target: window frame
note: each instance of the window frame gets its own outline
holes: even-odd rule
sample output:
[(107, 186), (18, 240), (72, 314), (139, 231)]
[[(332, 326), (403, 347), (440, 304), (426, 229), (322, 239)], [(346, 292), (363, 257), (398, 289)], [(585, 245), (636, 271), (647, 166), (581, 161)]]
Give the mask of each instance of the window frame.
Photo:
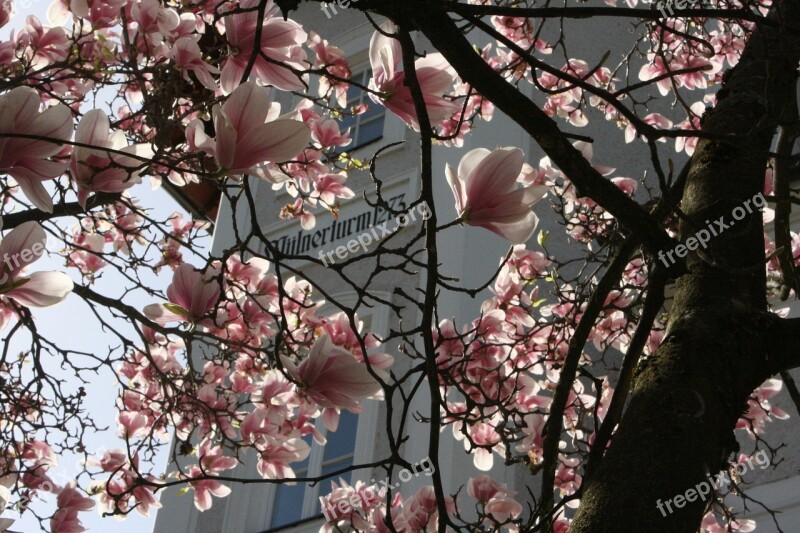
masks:
[[(365, 147), (383, 140), (386, 135), (386, 126), (390, 113), (385, 107), (372, 101), (367, 91), (355, 87), (358, 91), (358, 100), (348, 98), (346, 111), (350, 111), (355, 104), (366, 104), (372, 108), (380, 109), (379, 113), (369, 117), (362, 123), (364, 114), (345, 117), (345, 119), (351, 118), (355, 120), (354, 124), (348, 126), (341, 121), (339, 123), (341, 129), (351, 128), (350, 134), (352, 139), (351, 145), (337, 148), (333, 153), (338, 154), (355, 152)], [(364, 86), (368, 86), (371, 68), (369, 64), (362, 59), (351, 66), (352, 80)], [(378, 137), (359, 143), (358, 136), (363, 127), (380, 119), (382, 123), (381, 133)]]
[[(272, 526), (275, 502), (277, 501), (278, 491), (282, 485), (271, 485), (271, 490), (267, 523), (267, 531), (279, 531), (290, 528), (296, 524), (319, 516), (323, 513), (316, 511), (323, 488), (328, 489), (330, 480), (338, 481), (338, 479), (331, 478), (329, 480), (314, 484), (308, 483), (297, 483), (305, 486), (300, 519), (280, 526)], [(325, 464), (324, 456), (328, 445), (321, 445), (316, 442), (312, 441), (308, 464), (306, 468), (306, 474), (298, 477), (321, 477)], [(355, 415), (357, 419), (356, 426), (357, 430), (351, 455), (353, 464), (357, 464), (355, 456), (359, 426), (361, 422), (360, 415)], [(315, 427), (321, 434), (327, 438), (328, 432), (321, 419), (316, 419)], [(336, 459), (348, 456), (344, 455), (329, 461), (334, 463)], [(335, 438), (338, 432), (334, 432), (330, 435)]]

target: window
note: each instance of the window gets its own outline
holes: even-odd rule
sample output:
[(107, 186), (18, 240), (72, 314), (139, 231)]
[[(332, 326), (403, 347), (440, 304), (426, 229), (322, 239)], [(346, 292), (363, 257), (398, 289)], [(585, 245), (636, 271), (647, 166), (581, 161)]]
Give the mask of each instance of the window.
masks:
[[(340, 415), (339, 425), (336, 432), (327, 436), (327, 444), (323, 446), (314, 443), (308, 435), (305, 440), (311, 447), (311, 452), (305, 461), (292, 465), (297, 477), (316, 477), (334, 472), (353, 465), (356, 445), (356, 436), (359, 416), (344, 410)], [(287, 526), (296, 522), (322, 514), (319, 497), (330, 492), (330, 481), (338, 481), (339, 477), (335, 477), (312, 486), (307, 483), (298, 483), (292, 486), (283, 484), (277, 486), (268, 531)], [(340, 477), (351, 483), (351, 472)], [(319, 421), (321, 433), (328, 433)]]
[[(340, 124), (340, 129), (343, 131), (350, 127), (353, 141), (350, 146), (339, 148), (336, 152), (348, 152), (380, 139), (383, 137), (385, 115), (385, 108), (371, 100), (367, 92), (356, 86), (349, 86), (347, 96), (347, 108), (351, 110), (353, 106), (364, 104), (368, 105), (368, 109), (364, 114), (353, 116), (346, 116)], [(352, 75), (351, 80), (364, 86), (368, 86), (371, 71), (367, 69)]]

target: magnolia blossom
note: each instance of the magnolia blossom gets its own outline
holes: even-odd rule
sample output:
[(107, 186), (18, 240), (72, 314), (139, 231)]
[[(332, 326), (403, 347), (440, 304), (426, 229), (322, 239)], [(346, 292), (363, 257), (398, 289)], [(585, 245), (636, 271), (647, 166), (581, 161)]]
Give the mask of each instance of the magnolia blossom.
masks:
[(197, 42), (199, 36), (195, 37), (185, 36), (178, 39), (172, 48), (167, 52), (166, 56), (174, 62), (176, 66), (181, 72), (183, 77), (186, 81), (190, 81), (188, 74), (190, 72), (194, 73), (198, 81), (205, 87), (212, 91), (216, 90), (217, 86), (215, 81), (211, 74), (218, 74), (219, 70), (202, 60), (202, 52)]
[[(0, 4), (0, 28), (6, 25), (14, 13), (12, 0), (3, 0)], [(1, 522), (0, 523), (0, 529), (4, 529)]]
[(195, 269), (191, 264), (183, 263), (175, 270), (172, 281), (167, 290), (168, 303), (162, 304), (151, 304), (145, 307), (144, 314), (150, 319), (162, 325), (174, 321), (182, 322), (188, 320), (192, 322), (196, 322), (215, 306), (219, 299), (221, 291), (218, 282), (213, 279), (216, 273), (212, 271), (204, 273)]
[[(659, 113), (651, 113), (644, 118), (643, 122), (656, 128), (657, 129), (667, 129), (672, 128), (673, 122)], [(625, 142), (628, 143), (632, 142), (636, 137), (637, 133), (636, 128), (632, 123), (628, 123), (625, 130)], [(661, 137), (660, 142), (666, 142), (666, 139), (662, 138)]]
[(523, 243), (531, 237), (539, 220), (530, 208), (549, 190), (545, 185), (532, 185), (521, 188), (517, 188), (517, 180), (521, 174), (524, 156), (519, 148), (502, 148), (491, 151), (481, 148), (469, 151), (462, 159), (456, 172), (448, 163), (446, 170), (446, 176), (455, 197), (455, 206), (461, 221), (470, 225), (483, 227), (517, 244)]
[[(15, 484), (15, 475), (8, 475), (6, 476), (0, 477), (0, 513), (4, 512), (11, 498), (10, 488)], [(0, 531), (5, 532), (15, 521), (14, 519), (6, 518), (0, 518)]]
[(44, 253), (47, 238), (43, 228), (36, 222), (30, 221), (22, 224), (12, 230), (0, 243), (0, 258), (3, 262), (0, 278), (0, 294), (12, 298), (21, 304), (33, 307), (49, 307), (62, 301), (73, 290), (73, 282), (66, 274), (59, 272), (35, 272), (31, 274), (24, 274), (25, 267), (39, 259)]
[(88, 511), (94, 508), (95, 503), (93, 499), (84, 496), (75, 488), (77, 484), (73, 481), (60, 491), (57, 498), (57, 504), (58, 510), (51, 520), (50, 526), (53, 533), (79, 533), (86, 530), (82, 525), (78, 517), (78, 513), (82, 511)]
[(144, 38), (149, 46), (157, 46), (163, 42), (165, 36), (172, 34), (180, 24), (180, 18), (177, 12), (171, 8), (164, 8), (159, 0), (142, 0), (130, 4), (131, 18), (138, 24), (139, 34), (139, 39)]
[[(413, 128), (418, 131), (419, 125), (410, 88), (404, 84), (405, 73), (398, 70), (402, 60), (402, 51), (399, 41), (384, 34), (392, 34), (398, 30), (392, 22), (385, 22), (381, 27), (382, 33), (376, 30), (371, 39), (369, 53), (373, 76), (369, 84), (370, 89), (379, 92), (380, 97), (370, 93), (370, 97), (374, 102), (382, 104)], [(415, 71), (431, 123), (435, 124), (450, 117), (460, 107), (451, 100), (444, 98), (443, 94), (449, 89), (456, 77), (455, 72), (440, 53), (432, 53), (415, 61)]]
[(76, 129), (76, 142), (90, 146), (75, 146), (70, 162), (70, 172), (77, 185), (79, 202), (84, 208), (90, 192), (99, 192), (116, 193), (121, 192), (141, 182), (140, 173), (146, 164), (147, 158), (153, 155), (151, 147), (144, 144), (128, 145), (124, 133), (119, 129), (110, 134), (110, 123), (107, 115), (97, 108), (86, 113)]
[(349, 135), (350, 128), (341, 133), (337, 121), (330, 119), (328, 120), (317, 120), (312, 123), (311, 137), (320, 148), (326, 149), (337, 146), (341, 147), (349, 145), (352, 141)]
[[(55, 105), (39, 113), (41, 101), (37, 90), (27, 87), (18, 87), (0, 97), (0, 172), (8, 174), (16, 180), (25, 196), (39, 209), (49, 212), (53, 211), (53, 201), (41, 182), (60, 176), (66, 168), (66, 163), (51, 160), (64, 146), (54, 141), (66, 141), (72, 136), (72, 116), (68, 107), (62, 104)], [(20, 137), (19, 135), (41, 136), (52, 141)], [(5, 137), (12, 134), (16, 136)]]
[[(200, 512), (208, 510), (212, 505), (212, 496), (220, 498), (228, 496), (231, 491), (230, 487), (224, 485), (218, 481), (211, 479), (199, 479), (189, 482), (194, 491), (194, 505)], [(188, 469), (187, 476), (188, 479), (197, 478), (201, 478), (205, 475), (199, 466), (193, 465)]]
[[(260, 53), (253, 64), (253, 72), (260, 81), (286, 91), (305, 89), (303, 80), (284, 64), (301, 71), (304, 65), (294, 60), (297, 53), (303, 51), (299, 48), (307, 39), (308, 35), (297, 22), (272, 17), (276, 10), (272, 0), (268, 0), (262, 25), (259, 46)], [(259, 18), (256, 8), (259, 0), (245, 0), (237, 3), (237, 7), (250, 10), (244, 13), (236, 13), (223, 18), (225, 33), (229, 46), (229, 56), (222, 68), (220, 83), (224, 94), (231, 93), (240, 83), (252, 55)]]
[[(316, 56), (316, 60), (313, 65), (314, 68), (324, 68), (329, 72), (342, 79), (349, 79), (352, 74), (347, 61), (345, 53), (339, 48), (328, 44), (328, 42), (320, 37), (316, 32), (310, 31), (309, 34), (308, 45)], [(343, 108), (347, 106), (347, 93), (348, 85), (349, 84), (323, 76), (319, 78), (318, 96), (323, 97), (327, 95), (332, 88), (338, 105)]]
[(191, 149), (200, 149), (213, 156), (226, 175), (251, 174), (273, 181), (278, 180), (263, 169), (254, 167), (265, 162), (280, 162), (289, 160), (303, 150), (310, 140), (310, 129), (303, 123), (297, 120), (279, 119), (280, 106), (269, 101), (269, 90), (251, 81), (239, 86), (222, 106), (217, 105), (212, 109), (216, 140), (205, 134), (203, 123), (196, 118), (186, 127), (186, 137)]
[[(366, 365), (357, 361), (349, 351), (334, 345), (327, 334), (323, 334), (313, 345), (308, 356), (298, 367), (287, 358), (282, 358), (285, 367), (290, 376), (301, 383), (307, 396), (321, 407), (332, 408), (345, 408), (353, 412), (359, 412), (363, 409), (358, 400), (377, 394), (381, 390), (381, 386), (370, 374)], [(380, 372), (379, 368), (374, 368), (374, 372)]]

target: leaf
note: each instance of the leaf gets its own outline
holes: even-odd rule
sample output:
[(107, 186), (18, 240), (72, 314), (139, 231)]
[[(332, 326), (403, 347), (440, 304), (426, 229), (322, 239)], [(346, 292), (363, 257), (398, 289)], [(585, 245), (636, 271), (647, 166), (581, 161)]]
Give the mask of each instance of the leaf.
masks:
[(548, 231), (542, 230), (538, 233), (537, 239), (537, 243), (538, 243), (540, 247), (544, 247), (548, 240), (550, 235)]
[(185, 309), (179, 305), (172, 303), (163, 303), (162, 305), (169, 311), (187, 318), (191, 318), (190, 313)]

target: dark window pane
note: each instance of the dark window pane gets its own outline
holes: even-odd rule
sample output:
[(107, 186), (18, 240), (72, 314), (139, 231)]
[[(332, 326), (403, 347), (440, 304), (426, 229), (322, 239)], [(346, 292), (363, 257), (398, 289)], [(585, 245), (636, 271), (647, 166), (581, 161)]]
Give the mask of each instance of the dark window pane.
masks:
[[(333, 153), (349, 152), (359, 147), (379, 139), (383, 136), (383, 127), (385, 115), (384, 107), (372, 101), (367, 93), (358, 87), (349, 86), (347, 96), (347, 111), (351, 110), (354, 105), (365, 104), (369, 107), (366, 112), (360, 115), (343, 117), (339, 124), (340, 130), (345, 131), (349, 126), (351, 129), (350, 135), (353, 141), (348, 147), (336, 147)], [(354, 74), (351, 79), (355, 82), (361, 83), (363, 86), (367, 86), (371, 75), (370, 69)]]
[(370, 99), (366, 101), (368, 108), (366, 112), (359, 116), (360, 120), (360, 123), (363, 123), (374, 117), (376, 117), (384, 115), (385, 110), (382, 105), (377, 104)]
[(383, 121), (382, 119), (376, 120), (365, 125), (361, 125), (358, 131), (358, 136), (356, 141), (356, 145), (360, 146), (379, 139), (383, 136)]
[(340, 131), (344, 132), (348, 127), (354, 128), (351, 131), (352, 134), (355, 129), (358, 118), (352, 115), (350, 116), (345, 116), (339, 125)]
[[(306, 483), (298, 483), (292, 487), (284, 484), (278, 486), (273, 508), (273, 513), (271, 527), (275, 528), (280, 527), (299, 520), (303, 518), (302, 512)], [(306, 472), (297, 472), (297, 477), (304, 477)]]
[(358, 415), (345, 410), (340, 415), (338, 430), (334, 433), (329, 432), (327, 436), (327, 442), (323, 456), (323, 463), (344, 456), (352, 455), (354, 453), (358, 420)]
[[(348, 105), (352, 105), (360, 100), (360, 97), (362, 92), (361, 88), (353, 85), (348, 87), (347, 94)], [(355, 81), (360, 81), (359, 79)]]
[[(353, 458), (352, 455), (323, 466), (322, 471), (323, 476), (343, 469), (353, 465)], [(349, 484), (352, 472), (348, 472), (348, 473), (337, 476), (331, 479), (338, 482), (339, 478), (344, 478)]]

